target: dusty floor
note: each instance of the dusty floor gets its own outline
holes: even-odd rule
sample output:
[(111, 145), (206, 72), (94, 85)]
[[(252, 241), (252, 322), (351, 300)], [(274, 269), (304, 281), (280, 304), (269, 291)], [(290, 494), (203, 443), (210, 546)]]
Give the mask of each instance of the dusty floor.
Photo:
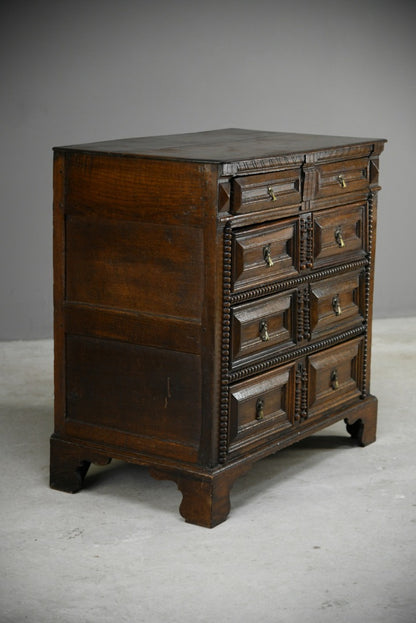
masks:
[(108, 467), (91, 467), (84, 490), (74, 496), (48, 489), (49, 436), (53, 429), (52, 341), (0, 343), (0, 460), (1, 464), (0, 623), (138, 623), (196, 623), (200, 622), (241, 623), (415, 623), (416, 615), (416, 318), (400, 320), (379, 320), (374, 323), (373, 371), (372, 391), (379, 399), (378, 441), (364, 449), (354, 446), (341, 422), (315, 436), (258, 463), (231, 491), (232, 511), (227, 521), (211, 531), (184, 523), (178, 512), (181, 496), (173, 482), (152, 480), (145, 468), (114, 462)]

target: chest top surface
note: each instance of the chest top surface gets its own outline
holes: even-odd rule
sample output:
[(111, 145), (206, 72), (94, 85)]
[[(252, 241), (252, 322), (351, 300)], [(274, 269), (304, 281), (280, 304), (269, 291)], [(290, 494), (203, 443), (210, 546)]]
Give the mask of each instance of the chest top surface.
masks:
[(358, 145), (385, 142), (385, 139), (375, 138), (356, 138), (339, 136), (278, 132), (233, 128), (201, 132), (103, 141), (54, 148), (58, 150), (111, 154), (127, 155), (151, 158), (198, 161), (208, 163), (223, 163), (265, 158), (295, 154), (304, 154), (323, 150), (352, 147)]

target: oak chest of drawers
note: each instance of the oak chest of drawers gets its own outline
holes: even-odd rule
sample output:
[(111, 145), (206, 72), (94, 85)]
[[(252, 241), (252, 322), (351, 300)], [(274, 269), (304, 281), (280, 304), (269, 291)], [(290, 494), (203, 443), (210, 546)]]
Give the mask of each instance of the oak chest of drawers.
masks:
[(183, 495), (180, 511), (188, 522), (211, 527), (225, 520), (230, 509), (229, 493), (234, 480), (258, 460), (344, 418), (348, 432), (364, 446), (375, 440), (377, 401), (369, 392), (372, 301), (379, 160), (385, 139), (364, 139), (230, 129), (181, 135), (124, 140), (55, 148), (54, 173), (55, 429), (51, 439), (51, 487), (72, 493), (80, 489), (91, 462), (103, 465), (115, 458), (147, 466), (155, 477), (175, 480)]

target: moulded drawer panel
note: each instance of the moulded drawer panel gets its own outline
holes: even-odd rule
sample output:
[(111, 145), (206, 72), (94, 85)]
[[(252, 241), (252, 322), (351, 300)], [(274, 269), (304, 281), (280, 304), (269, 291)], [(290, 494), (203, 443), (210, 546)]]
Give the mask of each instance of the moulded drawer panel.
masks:
[(363, 323), (364, 317), (362, 308), (364, 296), (363, 288), (364, 284), (364, 271), (356, 271), (310, 284), (310, 319), (311, 339), (321, 338), (325, 335), (339, 332)]
[(325, 351), (312, 355), (308, 358), (308, 381), (309, 385), (308, 396), (308, 419), (318, 416), (330, 410), (336, 411), (342, 405), (361, 395), (360, 387), (361, 383), (360, 379), (361, 373), (360, 359), (363, 343), (363, 337), (331, 348)]
[(232, 213), (247, 213), (272, 208), (300, 203), (301, 199), (300, 168), (293, 169), (264, 174), (246, 176), (232, 180)]
[(360, 204), (355, 204), (335, 209), (318, 211), (314, 213), (314, 239), (313, 243), (314, 253), (314, 268), (336, 263), (341, 263), (350, 259), (355, 259), (363, 257), (365, 253), (365, 233), (364, 229), (365, 217), (365, 206)]
[(231, 448), (237, 444), (253, 442), (256, 438), (293, 427), (293, 411), (290, 397), (293, 390), (295, 371), (295, 364), (293, 363), (254, 378), (237, 383), (230, 388), (230, 434)]
[(324, 164), (318, 166), (318, 187), (316, 193), (315, 198), (323, 198), (331, 196), (337, 196), (355, 191), (363, 190), (369, 187), (369, 160), (365, 158), (349, 160)]
[(298, 274), (298, 249), (298, 218), (280, 221), (271, 225), (258, 226), (234, 232), (233, 237), (233, 288), (235, 292), (272, 282), (283, 278), (287, 278)]
[(232, 359), (234, 363), (251, 356), (256, 357), (265, 355), (278, 346), (280, 349), (290, 347), (296, 344), (294, 321), (295, 317), (296, 291), (292, 290), (260, 300), (240, 305), (233, 308), (232, 315)]

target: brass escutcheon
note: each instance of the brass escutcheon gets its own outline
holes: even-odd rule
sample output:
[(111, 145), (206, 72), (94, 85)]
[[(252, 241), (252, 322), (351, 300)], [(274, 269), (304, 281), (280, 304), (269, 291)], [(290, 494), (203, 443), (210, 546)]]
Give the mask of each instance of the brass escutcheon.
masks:
[(347, 185), (345, 180), (343, 176), (344, 175), (339, 175), (337, 179), (338, 181), (338, 182), (342, 188), (346, 188)]

